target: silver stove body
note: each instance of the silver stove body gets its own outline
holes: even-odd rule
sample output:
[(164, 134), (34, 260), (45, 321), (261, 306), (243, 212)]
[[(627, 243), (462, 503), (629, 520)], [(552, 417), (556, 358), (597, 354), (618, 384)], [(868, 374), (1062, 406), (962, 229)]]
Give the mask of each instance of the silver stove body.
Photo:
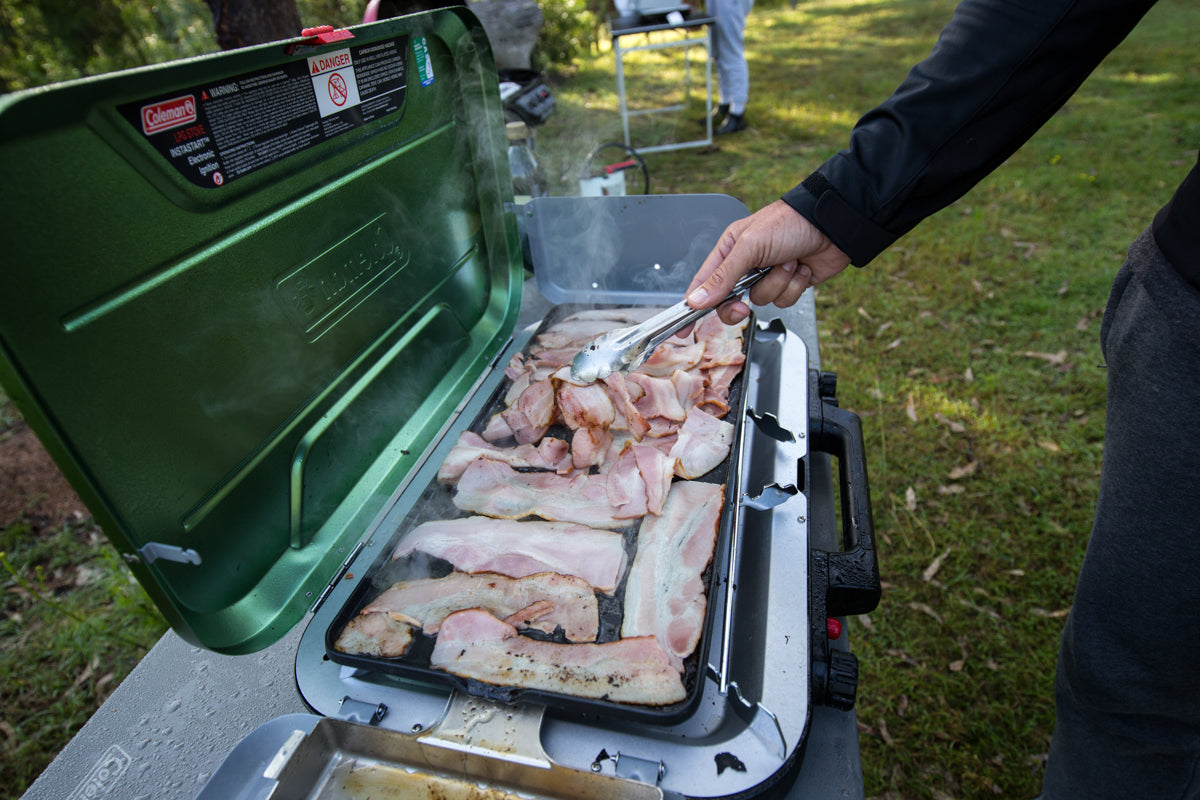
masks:
[[(660, 726), (572, 714), (525, 703), (505, 712), (524, 719), (523, 730), (537, 732), (537, 742), (500, 746), (490, 755), (502, 761), (549, 761), (578, 772), (617, 776), (659, 787), (665, 796), (712, 798), (751, 794), (768, 785), (800, 757), (813, 708), (810, 647), (808, 498), (803, 487), (804, 460), (808, 454), (809, 362), (805, 341), (776, 321), (749, 328), (752, 340), (745, 372), (741, 446), (730, 474), (738, 480), (738, 504), (729, 549), (715, 554), (712, 603), (717, 617), (706, 642), (702, 695), (697, 711), (677, 725)], [(321, 715), (349, 719), (452, 748), (489, 749), (455, 735), (442, 735), (450, 719), (495, 713), (491, 703), (450, 690), (338, 664), (325, 658), (325, 631), (372, 565), (390, 550), (391, 536), (434, 475), (460, 428), (475, 417), (503, 379), (503, 365), (528, 342), (535, 324), (516, 337), (465, 402), (424, 465), (397, 492), (316, 609), (297, 648), (295, 670), (297, 686), (306, 704)]]

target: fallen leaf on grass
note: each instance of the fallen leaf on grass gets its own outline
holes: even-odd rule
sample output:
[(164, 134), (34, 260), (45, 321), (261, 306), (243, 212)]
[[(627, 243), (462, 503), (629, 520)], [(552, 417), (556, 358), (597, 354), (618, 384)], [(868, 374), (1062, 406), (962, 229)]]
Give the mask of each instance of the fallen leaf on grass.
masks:
[(1003, 618), (1001, 614), (994, 610), (978, 604), (965, 598), (959, 598), (957, 601), (960, 605), (984, 614), (996, 621), (1001, 621)]
[(1031, 610), (1031, 613), (1036, 616), (1053, 619), (1061, 618), (1067, 616), (1070, 611), (1069, 606), (1068, 608), (1051, 611), (1039, 608), (1035, 608)]
[(899, 649), (894, 648), (886, 651), (888, 655), (898, 659), (904, 663), (914, 667), (920, 667), (921, 665), (917, 660), (913, 658), (904, 651)]
[(960, 672), (965, 668), (965, 664), (968, 658), (968, 652), (966, 646), (967, 637), (959, 637), (957, 641), (960, 648), (961, 659), (953, 661), (948, 665), (951, 672)]
[(1041, 440), (1037, 443), (1042, 448), (1054, 453), (1061, 453), (1061, 447), (1053, 441), (1047, 440)]
[(952, 484), (950, 485), (939, 486), (937, 490), (938, 494), (943, 495), (954, 495), (964, 493), (966, 488), (958, 484)]
[(949, 428), (953, 433), (965, 433), (966, 429), (964, 425), (947, 417), (939, 412), (934, 415), (935, 420)]
[(1026, 259), (1032, 258), (1039, 246), (1038, 243), (1013, 240), (1012, 244), (1013, 246), (1024, 250), (1022, 257)]
[(73, 684), (76, 688), (81, 685), (91, 678), (99, 664), (99, 656), (95, 655), (85, 669), (74, 680)]
[(931, 617), (940, 624), (942, 624), (943, 620), (932, 607), (927, 604), (918, 602), (908, 602), (908, 607), (913, 610), (919, 611)]
[(878, 733), (886, 746), (891, 747), (894, 745), (894, 740), (887, 728), (886, 722), (881, 719), (878, 723)]
[(950, 553), (951, 549), (947, 548), (944, 552), (935, 558), (926, 568), (921, 575), (924, 582), (931, 582), (941, 567), (944, 560)]
[(948, 475), (950, 480), (956, 480), (973, 475), (977, 470), (979, 465), (978, 461), (972, 461), (964, 465), (952, 469)]
[(913, 487), (909, 486), (906, 490), (905, 495), (905, 506), (907, 510), (911, 512), (917, 510), (917, 498), (915, 490)]
[(1052, 354), (1050, 353), (1041, 353), (1033, 351), (1023, 351), (1020, 355), (1033, 358), (1041, 359), (1054, 366), (1062, 366), (1066, 361), (1069, 353), (1065, 349)]
[(915, 405), (915, 401), (911, 393), (907, 398), (906, 413), (909, 419), (914, 422), (918, 421)]

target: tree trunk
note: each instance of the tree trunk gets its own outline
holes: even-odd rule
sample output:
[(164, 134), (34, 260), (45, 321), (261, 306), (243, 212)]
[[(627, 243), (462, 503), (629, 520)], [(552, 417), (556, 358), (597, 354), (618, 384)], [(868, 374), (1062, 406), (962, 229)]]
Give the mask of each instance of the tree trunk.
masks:
[(296, 37), (300, 35), (302, 27), (299, 14), (295, 0), (206, 0), (212, 12), (217, 43), (224, 50)]

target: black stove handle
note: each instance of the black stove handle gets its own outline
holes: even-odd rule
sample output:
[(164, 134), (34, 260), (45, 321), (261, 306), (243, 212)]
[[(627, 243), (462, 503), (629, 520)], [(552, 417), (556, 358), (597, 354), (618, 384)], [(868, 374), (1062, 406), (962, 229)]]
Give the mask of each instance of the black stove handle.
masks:
[(812, 449), (834, 456), (838, 459), (842, 525), (842, 551), (821, 554), (827, 570), (826, 612), (829, 617), (869, 613), (877, 607), (881, 594), (881, 584), (876, 552), (866, 458), (861, 421), (857, 415), (838, 407), (828, 388), (832, 380), (831, 373), (823, 373), (818, 419), (812, 421)]

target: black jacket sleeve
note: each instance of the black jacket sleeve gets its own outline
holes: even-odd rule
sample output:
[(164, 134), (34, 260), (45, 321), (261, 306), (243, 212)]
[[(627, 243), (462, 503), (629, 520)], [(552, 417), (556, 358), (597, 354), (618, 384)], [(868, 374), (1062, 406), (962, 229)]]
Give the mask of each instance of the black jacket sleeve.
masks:
[(927, 58), (915, 66), (890, 98), (862, 117), (853, 130), (848, 148), (834, 155), (801, 184), (785, 194), (782, 199), (815, 224), (859, 266), (866, 264), (919, 222), (962, 196), (1031, 137), (1068, 99), (1105, 56), (1121, 42), (1153, 4), (1154, 0), (963, 0)]

